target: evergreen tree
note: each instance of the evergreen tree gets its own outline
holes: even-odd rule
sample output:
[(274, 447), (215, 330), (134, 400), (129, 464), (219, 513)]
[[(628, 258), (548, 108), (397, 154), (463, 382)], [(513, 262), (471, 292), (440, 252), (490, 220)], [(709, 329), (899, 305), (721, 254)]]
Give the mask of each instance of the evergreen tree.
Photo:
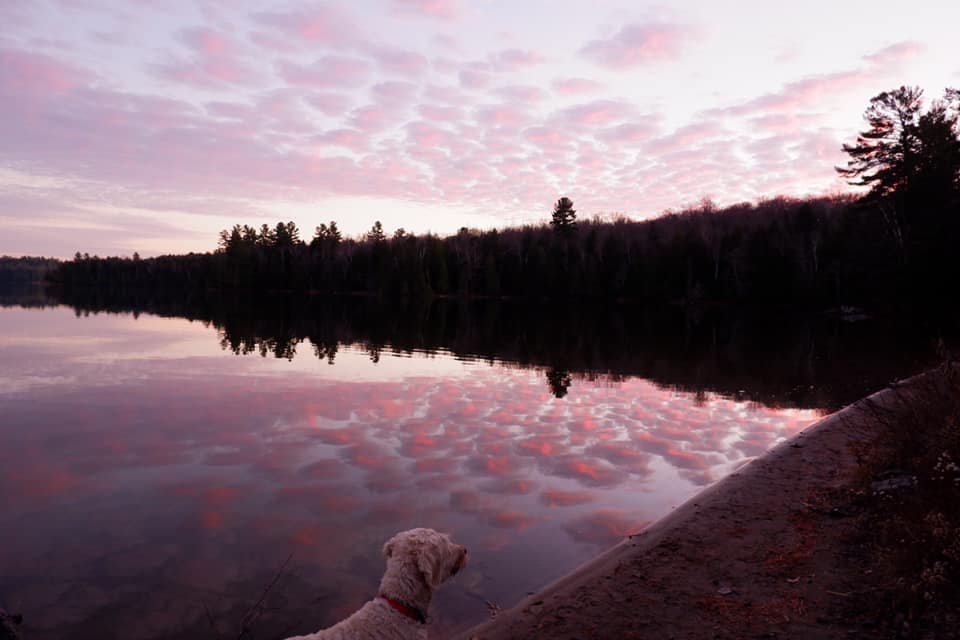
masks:
[(921, 139), (919, 133), (919, 122), (922, 104), (922, 89), (902, 86), (897, 90), (883, 92), (873, 97), (863, 116), (870, 127), (858, 135), (855, 145), (844, 144), (842, 148), (850, 157), (846, 167), (835, 168), (850, 184), (870, 187), (873, 195), (886, 196), (906, 187), (916, 172), (921, 151)]
[[(913, 186), (922, 191), (928, 200), (942, 201), (957, 189), (960, 176), (960, 138), (958, 128), (958, 112), (946, 101), (936, 101), (930, 109), (919, 118), (917, 129), (917, 135), (920, 141), (920, 152)], [(947, 91), (947, 101), (952, 93)]]
[(335, 246), (343, 239), (335, 221), (331, 221), (329, 225), (322, 223), (315, 228), (315, 235), (310, 245), (314, 246), (321, 244), (328, 244)]
[(262, 224), (259, 232), (257, 236), (257, 244), (262, 247), (266, 248), (274, 246), (276, 238), (275, 233), (266, 223)]
[(222, 230), (219, 235), (218, 250), (225, 252), (230, 253), (238, 249), (243, 241), (241, 225), (235, 225), (231, 230)]
[(550, 223), (556, 232), (562, 235), (569, 235), (575, 232), (577, 228), (576, 217), (576, 212), (573, 208), (573, 203), (568, 197), (561, 197), (555, 204), (552, 216)]
[(342, 236), (337, 226), (336, 222), (331, 220), (329, 225), (327, 228), (327, 238), (332, 245), (337, 245), (342, 240)]
[(929, 234), (937, 225), (937, 210), (956, 196), (958, 176), (960, 172), (960, 142), (957, 129), (957, 112), (952, 104), (957, 97), (956, 90), (947, 90), (944, 100), (934, 102), (929, 110), (922, 112), (922, 92), (919, 88), (902, 86), (895, 90), (881, 93), (874, 97), (864, 115), (870, 128), (860, 133), (854, 145), (843, 145), (843, 150), (851, 157), (846, 166), (835, 169), (852, 184), (870, 187), (869, 199), (874, 201), (890, 237), (894, 240), (900, 260), (906, 263), (912, 261), (918, 235)]
[(300, 243), (299, 229), (293, 221), (286, 223), (278, 222), (275, 227), (273, 234), (274, 242), (274, 246), (281, 247), (289, 247)]
[(381, 222), (377, 219), (371, 229), (366, 235), (366, 240), (375, 243), (383, 242), (386, 237)]

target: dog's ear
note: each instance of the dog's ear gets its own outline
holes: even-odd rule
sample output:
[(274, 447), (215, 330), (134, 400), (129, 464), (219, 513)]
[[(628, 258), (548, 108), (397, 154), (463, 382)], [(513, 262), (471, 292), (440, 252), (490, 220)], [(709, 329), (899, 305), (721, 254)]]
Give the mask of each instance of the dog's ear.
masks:
[(431, 588), (438, 588), (445, 578), (442, 573), (443, 560), (441, 550), (433, 545), (419, 547), (417, 554), (417, 567), (423, 575), (426, 582)]
[(386, 558), (390, 558), (394, 550), (395, 542), (395, 538), (391, 538), (391, 539), (387, 541), (384, 545), (382, 549), (383, 554)]

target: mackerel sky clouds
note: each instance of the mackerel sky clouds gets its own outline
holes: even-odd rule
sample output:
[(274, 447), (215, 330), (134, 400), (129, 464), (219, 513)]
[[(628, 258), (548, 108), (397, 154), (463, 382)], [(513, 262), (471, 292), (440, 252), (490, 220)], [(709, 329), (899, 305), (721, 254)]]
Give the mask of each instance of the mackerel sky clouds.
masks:
[(870, 96), (902, 84), (921, 85), (930, 100), (960, 81), (955, 29), (960, 22), (960, 4), (926, 0), (910, 3), (812, 0), (801, 3), (682, 1), (661, 4), (604, 0), (373, 0), (334, 2), (0, 0), (0, 254), (70, 256), (75, 251), (127, 255), (211, 249), (221, 227), (293, 219), (309, 237), (315, 225), (334, 219), (349, 234), (360, 234), (379, 218), (387, 230), (448, 233), (462, 226), (485, 228), (545, 220), (559, 195), (572, 197), (581, 216), (618, 213), (641, 219), (709, 197), (720, 204), (776, 196), (819, 194), (846, 190), (832, 168), (843, 161), (840, 145), (855, 135)]

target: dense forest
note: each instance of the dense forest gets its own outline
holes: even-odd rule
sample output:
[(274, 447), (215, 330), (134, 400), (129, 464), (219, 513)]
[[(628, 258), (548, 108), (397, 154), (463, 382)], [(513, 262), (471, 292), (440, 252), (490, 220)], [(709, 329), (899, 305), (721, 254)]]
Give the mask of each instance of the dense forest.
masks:
[(13, 288), (19, 288), (42, 285), (49, 271), (59, 266), (59, 261), (54, 259), (39, 257), (27, 257), (17, 258), (6, 256), (0, 256), (0, 289)]
[(344, 238), (334, 222), (320, 226), (306, 239), (294, 222), (234, 227), (221, 232), (217, 250), (209, 253), (141, 258), (101, 258), (78, 254), (51, 272), (48, 279), (63, 290), (89, 286), (211, 291), (234, 290), (313, 292), (323, 294), (360, 294), (391, 298), (429, 298), (435, 296), (553, 299), (582, 297), (649, 302), (784, 304), (814, 308), (854, 306), (952, 312), (960, 302), (951, 292), (960, 275), (955, 246), (960, 228), (960, 94), (952, 89), (924, 110), (920, 89), (904, 87), (874, 96), (864, 116), (868, 127), (846, 150), (851, 160), (838, 170), (850, 183), (866, 187), (865, 195), (804, 199), (777, 198), (719, 208), (708, 202), (642, 222), (625, 219), (578, 221), (570, 198), (559, 198), (544, 224), (489, 231), (463, 229), (453, 236), (413, 235), (400, 228), (389, 236), (378, 221), (363, 238)]

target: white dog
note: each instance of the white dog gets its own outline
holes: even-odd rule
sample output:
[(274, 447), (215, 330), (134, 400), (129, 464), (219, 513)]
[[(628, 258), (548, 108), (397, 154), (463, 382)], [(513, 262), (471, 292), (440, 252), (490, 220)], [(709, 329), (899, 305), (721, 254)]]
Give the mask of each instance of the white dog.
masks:
[(384, 544), (383, 552), (387, 560), (387, 568), (380, 584), (378, 597), (368, 602), (348, 618), (331, 627), (312, 634), (294, 637), (287, 640), (402, 640), (427, 638), (426, 614), (434, 591), (442, 583), (464, 567), (467, 555), (466, 548), (451, 541), (448, 535), (423, 527), (399, 533)]

